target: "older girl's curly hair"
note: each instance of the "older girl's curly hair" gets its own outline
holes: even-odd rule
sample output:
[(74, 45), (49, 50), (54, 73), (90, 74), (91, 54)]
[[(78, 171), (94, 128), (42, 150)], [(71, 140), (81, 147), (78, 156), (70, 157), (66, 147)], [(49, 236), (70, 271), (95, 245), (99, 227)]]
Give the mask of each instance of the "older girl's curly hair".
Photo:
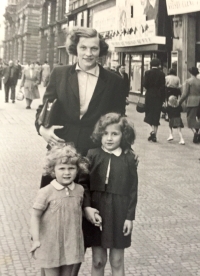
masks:
[(99, 38), (100, 42), (100, 52), (99, 57), (106, 55), (107, 55), (108, 51), (108, 45), (105, 41), (102, 35), (101, 35), (94, 29), (90, 28), (78, 27), (79, 28), (74, 28), (71, 30), (67, 36), (66, 45), (66, 49), (68, 53), (73, 55), (77, 56), (77, 45), (79, 42), (80, 37), (90, 38), (97, 37)]
[(55, 165), (60, 164), (71, 164), (76, 165), (78, 169), (78, 173), (85, 174), (86, 174), (90, 171), (88, 169), (89, 165), (89, 161), (87, 158), (83, 157), (78, 153), (77, 152), (75, 148), (72, 144), (58, 144), (54, 146), (47, 153), (45, 160), (43, 175), (49, 175), (55, 178), (54, 171)]
[(107, 113), (106, 115), (102, 116), (96, 124), (93, 132), (91, 137), (94, 143), (96, 143), (99, 147), (101, 144), (101, 140), (107, 126), (114, 124), (119, 124), (122, 134), (122, 138), (121, 143), (120, 145), (123, 150), (130, 149), (131, 147), (134, 143), (136, 136), (134, 128), (134, 126), (130, 124), (126, 118), (126, 117), (119, 115), (121, 114), (113, 113)]

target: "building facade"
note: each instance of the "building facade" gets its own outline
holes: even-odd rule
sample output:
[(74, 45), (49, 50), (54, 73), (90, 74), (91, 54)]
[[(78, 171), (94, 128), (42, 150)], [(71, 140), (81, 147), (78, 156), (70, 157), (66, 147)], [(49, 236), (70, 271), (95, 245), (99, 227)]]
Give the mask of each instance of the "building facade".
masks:
[(71, 27), (78, 26), (93, 27), (104, 36), (109, 46), (109, 52), (107, 57), (104, 57), (99, 60), (100, 64), (115, 68), (119, 63), (126, 65), (126, 71), (129, 75), (131, 92), (140, 93), (144, 91), (143, 85), (143, 80), (144, 72), (150, 68), (150, 62), (152, 58), (157, 57), (161, 60), (162, 70), (167, 74), (168, 69), (172, 67), (176, 69), (178, 74), (183, 84), (188, 75), (188, 68), (192, 66), (200, 66), (200, 0), (125, 0), (124, 1), (118, 0), (9, 0), (5, 15), (5, 26), (4, 59), (18, 59), (23, 63), (30, 60), (37, 60), (41, 62), (47, 61), (50, 65), (52, 69), (57, 63), (64, 64), (72, 64), (76, 61), (76, 57), (67, 55), (65, 47), (66, 36)]
[(4, 16), (5, 18), (5, 27), (4, 50), (4, 61), (15, 60), (19, 60), (23, 64), (27, 63), (30, 61), (36, 61), (39, 39), (39, 24), (41, 1), (39, 0), (8, 0), (8, 4), (6, 8)]

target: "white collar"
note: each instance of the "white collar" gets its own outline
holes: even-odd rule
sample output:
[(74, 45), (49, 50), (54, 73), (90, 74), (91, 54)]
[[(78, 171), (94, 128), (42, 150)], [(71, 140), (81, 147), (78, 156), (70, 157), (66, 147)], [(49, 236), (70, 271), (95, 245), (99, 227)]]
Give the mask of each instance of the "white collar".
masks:
[(57, 190), (67, 189), (74, 190), (75, 186), (75, 183), (73, 182), (69, 185), (68, 186), (64, 186), (58, 183), (56, 179), (55, 179), (51, 181), (52, 186)]
[(79, 64), (77, 62), (75, 70), (84, 72), (90, 74), (94, 76), (99, 77), (99, 67), (97, 63), (96, 66), (93, 68), (89, 70), (85, 71), (84, 70), (80, 68)]
[(114, 154), (114, 155), (119, 157), (121, 155), (122, 151), (121, 147), (119, 147), (116, 149), (112, 151), (109, 151), (102, 146), (103, 151), (104, 151), (110, 154)]

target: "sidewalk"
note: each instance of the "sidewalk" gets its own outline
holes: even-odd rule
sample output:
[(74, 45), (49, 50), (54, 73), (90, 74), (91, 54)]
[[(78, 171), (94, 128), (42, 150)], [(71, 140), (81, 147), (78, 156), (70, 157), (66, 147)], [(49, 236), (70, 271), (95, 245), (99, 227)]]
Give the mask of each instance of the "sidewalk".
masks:
[[(147, 124), (143, 122), (144, 115), (136, 112), (134, 104), (130, 104), (127, 109), (128, 118), (134, 123), (137, 135), (134, 148), (140, 159), (138, 168), (139, 182), (139, 194), (136, 218), (132, 235), (132, 246), (125, 251), (125, 260), (126, 276), (200, 276), (200, 182), (199, 178), (200, 164), (200, 146), (192, 143), (193, 133), (187, 128), (185, 112), (182, 116), (185, 126), (183, 133), (186, 145), (178, 145), (178, 133), (174, 133), (174, 141), (170, 143), (166, 141), (168, 134), (168, 123), (161, 119), (161, 125), (158, 132), (158, 143), (152, 143), (147, 141), (150, 130)], [(4, 103), (4, 91), (0, 91), (0, 173), (1, 177), (0, 186), (0, 276), (40, 276), (40, 271), (35, 261), (29, 258), (30, 242), (29, 228), (31, 207), (39, 186), (43, 162), (46, 150), (46, 144), (36, 132), (34, 125), (35, 111), (41, 100), (34, 100), (31, 110), (25, 110), (25, 101), (14, 103)], [(91, 269), (91, 250), (89, 249), (86, 254), (85, 261), (81, 267), (80, 276), (89, 276)], [(107, 264), (105, 276), (111, 275), (110, 266)], [(44, 88), (40, 87), (42, 96)]]

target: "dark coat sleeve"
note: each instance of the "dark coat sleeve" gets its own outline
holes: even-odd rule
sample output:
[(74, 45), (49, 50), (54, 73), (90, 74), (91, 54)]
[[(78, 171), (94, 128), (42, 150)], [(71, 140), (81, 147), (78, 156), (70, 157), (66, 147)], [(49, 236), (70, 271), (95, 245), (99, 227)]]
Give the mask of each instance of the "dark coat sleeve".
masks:
[[(83, 208), (87, 207), (91, 207), (91, 198), (90, 185), (90, 181), (89, 174), (86, 176), (87, 175), (83, 176), (85, 175), (80, 176), (79, 180), (79, 184), (83, 185), (84, 191)], [(89, 159), (90, 165), (92, 162), (92, 157), (91, 150), (89, 150), (87, 156), (87, 158)]]
[(47, 99), (51, 102), (52, 102), (57, 98), (56, 89), (56, 70), (54, 69), (51, 74), (50, 79), (50, 80), (46, 89), (43, 99), (43, 104), (38, 107), (36, 112), (35, 125), (37, 131), (40, 136), (39, 129), (41, 125), (38, 123), (38, 119), (43, 107), (43, 106)]
[(127, 215), (126, 219), (129, 220), (134, 220), (135, 218), (136, 207), (137, 203), (138, 191), (138, 179), (137, 168), (135, 164), (135, 157), (134, 153), (130, 153), (128, 156), (129, 168), (131, 185), (129, 198), (129, 202)]

